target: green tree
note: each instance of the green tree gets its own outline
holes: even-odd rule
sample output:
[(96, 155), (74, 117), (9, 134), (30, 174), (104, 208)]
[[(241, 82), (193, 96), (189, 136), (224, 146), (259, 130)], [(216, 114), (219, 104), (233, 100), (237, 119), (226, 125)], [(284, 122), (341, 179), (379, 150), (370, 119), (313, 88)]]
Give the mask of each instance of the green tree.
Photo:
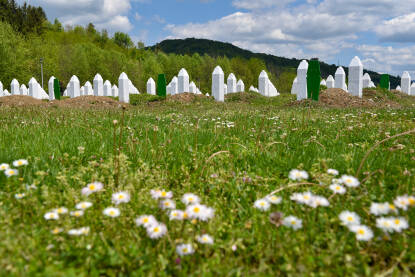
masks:
[(129, 35), (125, 33), (121, 32), (116, 32), (113, 39), (115, 43), (121, 47), (126, 48), (131, 48), (133, 45), (133, 43)]

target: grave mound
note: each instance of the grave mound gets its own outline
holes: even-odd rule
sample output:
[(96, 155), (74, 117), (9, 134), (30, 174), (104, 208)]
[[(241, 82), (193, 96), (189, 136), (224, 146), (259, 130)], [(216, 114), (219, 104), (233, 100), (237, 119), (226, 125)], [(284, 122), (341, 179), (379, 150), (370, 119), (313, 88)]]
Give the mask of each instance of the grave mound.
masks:
[(12, 96), (8, 96), (0, 97), (0, 106), (20, 107), (37, 106), (46, 106), (47, 104), (48, 103), (41, 100), (36, 99), (30, 96), (20, 95), (10, 95)]
[(202, 94), (184, 93), (180, 93), (182, 94), (177, 94), (170, 96), (169, 95), (166, 99), (167, 102), (171, 102), (190, 103), (195, 102), (199, 100), (205, 99), (209, 99), (210, 98)]
[(64, 107), (68, 107), (89, 108), (116, 108), (121, 106), (122, 105), (127, 105), (124, 103), (122, 103), (109, 97), (99, 96), (79, 96), (81, 97), (71, 98), (66, 99), (59, 101), (53, 101), (49, 104), (53, 106)]

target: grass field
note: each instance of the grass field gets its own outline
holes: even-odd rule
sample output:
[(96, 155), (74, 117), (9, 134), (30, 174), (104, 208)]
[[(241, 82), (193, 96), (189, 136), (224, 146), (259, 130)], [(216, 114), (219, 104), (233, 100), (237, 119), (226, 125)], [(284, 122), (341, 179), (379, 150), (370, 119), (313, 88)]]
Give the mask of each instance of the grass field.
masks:
[[(55, 108), (0, 108), (0, 163), (11, 163), (18, 159), (27, 159), (29, 165), (18, 167), (19, 174), (8, 178), (0, 172), (0, 275), (29, 276), (251, 276), (301, 275), (308, 276), (385, 275), (415, 275), (415, 206), (409, 204), (407, 210), (399, 209), (399, 216), (409, 221), (409, 227), (401, 232), (386, 233), (376, 227), (376, 217), (370, 211), (371, 202), (393, 202), (398, 195), (415, 195), (415, 135), (409, 134), (389, 139), (369, 151), (378, 142), (415, 128), (415, 109), (409, 107), (397, 110), (381, 109), (332, 109), (283, 106), (289, 95), (276, 100), (262, 101), (251, 99), (220, 104), (204, 101), (190, 104), (170, 103), (149, 103), (137, 100), (137, 105), (126, 109), (90, 110)], [(184, 193), (194, 193), (200, 197), (201, 203), (215, 210), (214, 217), (206, 221), (196, 220), (170, 221), (166, 211), (159, 208), (159, 200), (151, 199), (151, 189), (164, 189), (172, 192), (178, 210), (186, 209), (180, 199)], [(339, 215), (344, 210), (355, 211), (375, 235), (368, 241), (357, 240), (355, 234), (340, 223)], [(355, 176), (360, 180), (360, 186), (347, 189), (345, 195), (335, 194), (328, 188), (334, 177), (326, 173), (329, 168), (337, 169), (340, 173)], [(152, 214), (167, 227), (167, 233), (159, 239), (150, 239), (144, 228), (136, 226), (135, 219), (144, 214)], [(293, 193), (308, 191), (326, 197), (331, 204), (327, 207), (314, 208), (289, 200)], [(46, 220), (43, 215), (61, 206), (73, 212), (77, 203), (85, 200), (94, 204), (79, 217), (63, 213), (58, 220)], [(279, 211), (285, 216), (293, 215), (302, 220), (302, 228), (297, 230), (269, 221), (270, 213)], [(281, 203), (264, 212), (254, 207), (255, 201), (280, 188)], [(95, 181), (103, 182), (105, 189), (87, 196), (81, 194), (82, 188)], [(116, 206), (111, 200), (112, 193), (119, 191), (129, 192), (131, 201)], [(310, 177), (305, 181), (289, 181), (288, 174), (293, 169), (306, 170)], [(175, 248), (184, 243), (192, 244), (194, 254), (180, 256)], [(103, 214), (103, 209), (111, 206), (119, 208), (120, 216), (112, 218)], [(214, 238), (214, 244), (200, 244), (195, 237), (207, 233)], [(68, 230), (89, 226), (89, 234), (69, 235)]]

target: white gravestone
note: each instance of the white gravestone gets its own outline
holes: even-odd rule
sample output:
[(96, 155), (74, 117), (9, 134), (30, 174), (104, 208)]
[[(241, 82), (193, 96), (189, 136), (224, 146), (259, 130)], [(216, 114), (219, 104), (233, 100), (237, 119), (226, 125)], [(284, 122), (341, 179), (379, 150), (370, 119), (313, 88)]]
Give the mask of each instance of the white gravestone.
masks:
[(236, 85), (236, 78), (234, 74), (232, 73), (230, 74), (229, 75), (227, 79), (227, 93), (233, 93), (237, 92)]
[(249, 89), (249, 91), (255, 92), (255, 88), (251, 85)]
[(195, 94), (196, 94), (197, 90), (197, 88), (194, 82), (192, 81), (189, 85), (189, 92)]
[(363, 94), (362, 95), (363, 89), (363, 65), (360, 60), (359, 57), (355, 56), (352, 60), (349, 66), (349, 82), (348, 89), (349, 93), (355, 96), (362, 98)]
[(169, 83), (166, 87), (166, 95), (171, 95), (172, 89), (171, 83)]
[(20, 86), (19, 82), (15, 79), (13, 79), (10, 86), (11, 88), (11, 94), (14, 95), (20, 95)]
[(106, 80), (103, 85), (103, 96), (111, 96), (111, 84), (109, 80)]
[(220, 102), (224, 102), (224, 73), (221, 67), (220, 66), (216, 66), (212, 74), (212, 90), (211, 92), (216, 101)]
[(326, 81), (326, 84), (327, 88), (334, 88), (335, 84), (335, 81), (332, 75), (329, 75)]
[(298, 83), (297, 76), (292, 83), (291, 94), (296, 95), (297, 93), (298, 87)]
[(178, 80), (177, 76), (174, 76), (171, 82), (171, 95), (179, 94), (178, 93)]
[(73, 75), (71, 79), (70, 79), (68, 93), (71, 99), (72, 98), (79, 97), (80, 95), (80, 82), (77, 76)]
[(228, 93), (228, 88), (227, 84), (224, 84), (224, 95), (227, 95)]
[(1, 81), (0, 82), (0, 96), (3, 96), (3, 85)]
[(259, 90), (260, 94), (264, 96), (268, 96), (269, 92), (268, 91), (268, 77), (267, 73), (263, 70), (260, 74), (258, 80)]
[(28, 90), (25, 84), (22, 84), (20, 87), (20, 95), (26, 95), (27, 97), (28, 93)]
[(300, 64), (297, 70), (297, 100), (300, 100), (307, 99), (307, 78), (308, 66), (308, 62), (305, 60), (303, 60)]
[(119, 77), (118, 84), (119, 82), (118, 88), (119, 86), (119, 92), (118, 90), (119, 97), (119, 101), (125, 103), (129, 103), (129, 98), (130, 84), (130, 80), (129, 80), (127, 75), (123, 71)]
[(41, 84), (37, 84), (39, 85), (39, 88), (41, 95), (41, 99), (49, 99), (49, 96), (47, 92), (46, 94), (46, 92), (40, 85)]
[(320, 83), (321, 86), (327, 86), (326, 80), (323, 79)]
[(104, 95), (103, 88), (103, 79), (102, 77), (99, 73), (95, 75), (93, 82), (93, 87), (94, 95), (97, 96), (102, 96)]
[(51, 101), (55, 100), (54, 89), (54, 83), (55, 77), (53, 76), (51, 76), (48, 82), (48, 88), (49, 96), (49, 100)]
[(129, 84), (130, 94), (140, 94), (140, 93), (136, 87), (135, 87), (131, 81), (132, 80), (129, 80)]
[(35, 78), (33, 77), (32, 77), (29, 82), (29, 95), (32, 97), (36, 99), (41, 99), (40, 89), (39, 89), (40, 87), (37, 82)]
[(277, 90), (270, 80), (268, 78), (268, 96), (270, 97), (274, 97), (279, 95), (278, 91)]
[(415, 84), (414, 82), (411, 86), (411, 90), (410, 94), (411, 96), (415, 96)]
[(243, 92), (245, 91), (245, 87), (244, 83), (241, 79), (237, 82), (236, 87), (236, 92)]
[(402, 76), (401, 79), (401, 86), (402, 92), (409, 95), (411, 91), (411, 77), (408, 71), (405, 71)]
[(369, 88), (371, 80), (370, 75), (367, 73), (365, 73), (363, 77), (363, 88)]
[(83, 85), (80, 89), (80, 96), (85, 96), (86, 95), (85, 91), (85, 87)]
[(152, 95), (156, 95), (156, 85), (154, 79), (150, 77), (147, 82), (147, 94)]
[(3, 96), (10, 96), (11, 95), (6, 88), (4, 91), (3, 89)]
[(112, 87), (112, 95), (113, 97), (117, 97), (119, 96), (119, 92), (118, 87), (114, 84)]
[(401, 87), (398, 85), (396, 88), (397, 91), (401, 91)]
[(187, 71), (183, 68), (182, 68), (179, 73), (178, 78), (178, 93), (182, 93), (189, 92), (189, 76)]
[(90, 96), (94, 95), (93, 94), (93, 91), (92, 84), (88, 81), (84, 84), (85, 94), (85, 95)]
[(347, 91), (346, 82), (346, 75), (344, 69), (341, 67), (340, 67), (336, 70), (335, 77), (335, 88), (342, 89), (345, 91)]

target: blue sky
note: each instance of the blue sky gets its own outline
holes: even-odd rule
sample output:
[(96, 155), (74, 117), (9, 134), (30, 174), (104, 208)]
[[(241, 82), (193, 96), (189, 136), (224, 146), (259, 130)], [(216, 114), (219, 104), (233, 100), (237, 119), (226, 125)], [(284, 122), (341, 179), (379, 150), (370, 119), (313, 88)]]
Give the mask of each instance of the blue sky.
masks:
[(397, 75), (408, 69), (415, 80), (415, 0), (398, 1), (394, 0), (70, 0), (30, 0), (30, 4), (43, 6), (50, 20), (57, 18), (65, 24), (82, 25), (92, 22), (100, 29), (106, 28), (110, 33), (121, 31), (129, 33), (134, 41), (142, 41), (147, 45), (152, 45), (166, 38), (183, 38), (190, 37), (205, 38), (229, 42), (245, 49), (287, 57), (304, 58), (318, 57), (324, 61), (347, 66), (355, 55), (359, 56), (366, 68)]

